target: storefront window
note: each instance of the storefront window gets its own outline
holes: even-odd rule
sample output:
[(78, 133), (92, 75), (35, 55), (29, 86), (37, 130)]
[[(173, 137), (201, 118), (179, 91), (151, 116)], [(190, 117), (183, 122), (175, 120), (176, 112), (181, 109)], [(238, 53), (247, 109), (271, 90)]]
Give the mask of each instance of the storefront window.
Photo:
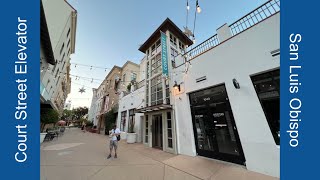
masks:
[(275, 141), (277, 145), (280, 145), (280, 70), (276, 70), (274, 71), (273, 71), (251, 77), (255, 89), (259, 99), (269, 125), (271, 131)]
[(128, 126), (130, 130), (131, 125), (134, 125), (134, 122), (135, 118), (134, 120), (135, 116), (135, 109), (130, 109), (129, 112), (129, 125)]
[(167, 128), (168, 142), (168, 146), (169, 148), (173, 148), (172, 132), (172, 125), (171, 112), (167, 112)]
[(121, 117), (120, 130), (123, 131), (125, 130), (126, 118), (127, 111), (123, 111), (122, 113), (121, 111)]

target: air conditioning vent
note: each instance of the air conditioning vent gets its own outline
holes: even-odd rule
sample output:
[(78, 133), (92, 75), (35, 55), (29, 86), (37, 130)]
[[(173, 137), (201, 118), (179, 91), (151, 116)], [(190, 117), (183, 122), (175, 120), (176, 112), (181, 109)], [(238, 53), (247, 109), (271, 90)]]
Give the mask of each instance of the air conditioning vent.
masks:
[(198, 83), (206, 80), (206, 76), (204, 76), (196, 79), (196, 83)]
[(270, 52), (273, 57), (280, 55), (280, 49), (278, 49)]

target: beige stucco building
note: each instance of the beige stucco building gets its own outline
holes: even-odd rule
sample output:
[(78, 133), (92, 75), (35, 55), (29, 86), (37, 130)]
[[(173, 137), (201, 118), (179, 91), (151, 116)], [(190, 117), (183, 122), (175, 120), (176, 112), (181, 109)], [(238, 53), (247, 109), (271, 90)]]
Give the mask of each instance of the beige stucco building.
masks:
[(113, 109), (115, 114), (117, 114), (118, 110), (119, 95), (122, 93), (126, 93), (132, 91), (128, 89), (128, 85), (131, 84), (135, 85), (137, 81), (140, 76), (140, 66), (132, 61), (127, 61), (122, 67), (116, 66), (113, 67), (100, 85), (97, 90), (96, 96), (96, 102), (91, 102), (96, 104), (96, 115), (94, 121), (94, 125), (96, 125), (100, 133), (105, 130), (105, 114)]

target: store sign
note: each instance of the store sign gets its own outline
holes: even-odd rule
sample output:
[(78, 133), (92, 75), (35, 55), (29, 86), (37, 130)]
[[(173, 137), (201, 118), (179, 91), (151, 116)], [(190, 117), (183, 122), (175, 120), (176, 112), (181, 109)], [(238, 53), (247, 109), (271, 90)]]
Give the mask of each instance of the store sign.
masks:
[(213, 113), (213, 117), (217, 118), (225, 116), (224, 115), (224, 113)]
[(164, 77), (168, 77), (168, 66), (167, 45), (167, 37), (165, 33), (161, 32), (161, 43), (162, 49), (161, 53), (162, 65), (162, 74)]

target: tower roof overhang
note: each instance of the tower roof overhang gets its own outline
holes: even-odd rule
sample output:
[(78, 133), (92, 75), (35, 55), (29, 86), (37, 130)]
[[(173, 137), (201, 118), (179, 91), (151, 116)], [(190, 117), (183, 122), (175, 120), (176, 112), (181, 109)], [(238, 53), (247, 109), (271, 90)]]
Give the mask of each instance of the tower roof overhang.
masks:
[(162, 32), (166, 32), (168, 30), (178, 38), (184, 44), (189, 46), (193, 44), (193, 41), (189, 38), (182, 32), (180, 28), (178, 28), (168, 17), (145, 42), (140, 46), (139, 50), (144, 53), (145, 53), (148, 48), (159, 39), (161, 34), (160, 35), (161, 30)]

